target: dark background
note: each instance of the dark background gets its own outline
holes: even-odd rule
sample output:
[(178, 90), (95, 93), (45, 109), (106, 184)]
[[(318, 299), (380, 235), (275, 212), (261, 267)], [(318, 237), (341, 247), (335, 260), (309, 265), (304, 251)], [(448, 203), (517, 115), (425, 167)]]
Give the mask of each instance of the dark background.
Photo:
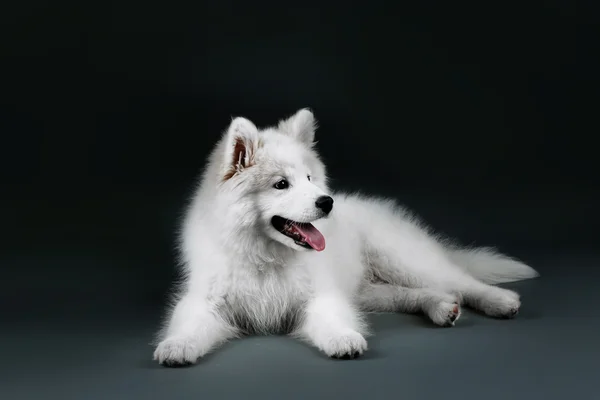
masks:
[[(55, 359), (55, 371), (82, 358), (95, 369), (100, 361), (84, 352), (109, 351), (126, 330), (132, 343), (147, 345), (159, 321), (166, 293), (174, 275), (174, 236), (181, 214), (208, 152), (232, 117), (242, 115), (265, 127), (303, 107), (311, 107), (320, 123), (317, 137), (335, 189), (363, 191), (397, 198), (440, 231), (470, 244), (493, 245), (532, 264), (545, 275), (557, 259), (596, 260), (598, 215), (597, 141), (598, 15), (592, 3), (560, 2), (500, 4), (483, 2), (466, 5), (455, 2), (358, 3), (320, 2), (283, 3), (178, 1), (158, 2), (125, 0), (118, 2), (74, 2), (26, 1), (1, 5), (0, 158), (2, 233), (2, 300), (6, 304), (5, 323), (22, 338), (38, 338), (21, 347), (11, 340), (10, 355), (20, 365), (43, 356)], [(596, 262), (555, 264), (558, 275), (585, 278)], [(148, 369), (152, 348), (143, 348), (125, 361)], [(67, 333), (78, 350), (56, 348)]]

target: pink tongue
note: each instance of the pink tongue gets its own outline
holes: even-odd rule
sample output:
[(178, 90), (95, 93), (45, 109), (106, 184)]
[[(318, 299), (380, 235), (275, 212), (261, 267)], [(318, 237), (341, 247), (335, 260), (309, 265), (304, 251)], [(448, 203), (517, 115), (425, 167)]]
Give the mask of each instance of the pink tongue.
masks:
[(294, 224), (292, 226), (295, 231), (301, 235), (304, 239), (313, 249), (317, 251), (321, 251), (325, 249), (325, 239), (323, 235), (311, 224), (304, 224), (301, 226)]

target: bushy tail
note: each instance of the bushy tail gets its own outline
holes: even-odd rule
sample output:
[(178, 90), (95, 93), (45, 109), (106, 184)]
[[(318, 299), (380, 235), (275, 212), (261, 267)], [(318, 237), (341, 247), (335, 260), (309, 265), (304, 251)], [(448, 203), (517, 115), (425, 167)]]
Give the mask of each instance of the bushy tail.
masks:
[(491, 248), (479, 248), (469, 249), (447, 248), (448, 255), (454, 264), (464, 269), (471, 275), (481, 281), (488, 284), (495, 284), (511, 282), (534, 278), (541, 275), (532, 268), (524, 263), (497, 252)]

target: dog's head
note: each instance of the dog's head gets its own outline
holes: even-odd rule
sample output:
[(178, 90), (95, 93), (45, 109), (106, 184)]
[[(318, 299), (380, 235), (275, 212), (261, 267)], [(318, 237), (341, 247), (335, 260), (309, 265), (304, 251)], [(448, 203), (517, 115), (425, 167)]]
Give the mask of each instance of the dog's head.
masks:
[(329, 215), (333, 208), (333, 199), (329, 196), (324, 166), (313, 147), (316, 125), (312, 112), (307, 109), (302, 109), (289, 118), (279, 122), (278, 126), (260, 130), (250, 120), (240, 117), (233, 119), (224, 136), (219, 189), (229, 194), (235, 194), (238, 216), (246, 224), (260, 224), (259, 228), (271, 239), (296, 250), (313, 250), (322, 251), (325, 247), (325, 240), (322, 234), (310, 223)]

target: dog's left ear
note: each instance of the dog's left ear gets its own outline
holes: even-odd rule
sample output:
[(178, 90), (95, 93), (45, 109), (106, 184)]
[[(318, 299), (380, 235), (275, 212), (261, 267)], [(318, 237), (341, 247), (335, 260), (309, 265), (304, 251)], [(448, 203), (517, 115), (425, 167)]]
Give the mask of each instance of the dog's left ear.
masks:
[(278, 129), (284, 133), (309, 146), (314, 145), (315, 132), (317, 128), (317, 123), (311, 110), (307, 108), (303, 108), (298, 111), (292, 116), (287, 119), (280, 121), (279, 124)]
[(253, 165), (254, 161), (254, 157), (259, 143), (258, 130), (256, 126), (248, 119), (240, 117), (233, 119), (227, 131), (225, 142), (225, 152), (222, 167), (222, 175), (224, 180), (228, 180), (236, 174)]

